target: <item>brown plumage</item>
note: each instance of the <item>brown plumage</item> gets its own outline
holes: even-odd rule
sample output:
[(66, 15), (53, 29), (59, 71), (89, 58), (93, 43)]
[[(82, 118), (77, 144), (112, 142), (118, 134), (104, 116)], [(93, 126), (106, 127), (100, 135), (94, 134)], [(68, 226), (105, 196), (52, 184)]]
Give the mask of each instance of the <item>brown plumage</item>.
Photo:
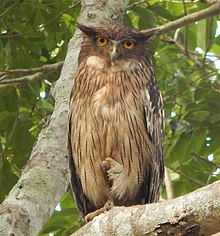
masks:
[(77, 205), (81, 214), (89, 220), (99, 213), (109, 209), (113, 205), (126, 206), (149, 203), (158, 201), (164, 174), (163, 155), (163, 113), (161, 96), (154, 76), (152, 63), (149, 54), (147, 41), (149, 36), (124, 26), (117, 25), (113, 26), (93, 27), (78, 25), (79, 29), (84, 32), (84, 39), (79, 57), (79, 66), (70, 97), (69, 130), (68, 148), (69, 152), (69, 163), (71, 175), (71, 183)]

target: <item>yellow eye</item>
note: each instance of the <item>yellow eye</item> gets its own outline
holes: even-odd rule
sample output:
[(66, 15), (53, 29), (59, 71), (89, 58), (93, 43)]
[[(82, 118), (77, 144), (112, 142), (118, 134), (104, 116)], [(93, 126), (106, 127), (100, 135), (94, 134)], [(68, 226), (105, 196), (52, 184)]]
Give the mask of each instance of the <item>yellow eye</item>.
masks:
[(98, 37), (97, 39), (96, 37), (96, 43), (97, 45), (103, 47), (101, 46), (105, 46), (108, 42), (108, 40), (107, 39), (102, 37)]
[(128, 41), (124, 41), (123, 45), (125, 47), (123, 48), (130, 49), (134, 48), (134, 42), (130, 40), (126, 40)]

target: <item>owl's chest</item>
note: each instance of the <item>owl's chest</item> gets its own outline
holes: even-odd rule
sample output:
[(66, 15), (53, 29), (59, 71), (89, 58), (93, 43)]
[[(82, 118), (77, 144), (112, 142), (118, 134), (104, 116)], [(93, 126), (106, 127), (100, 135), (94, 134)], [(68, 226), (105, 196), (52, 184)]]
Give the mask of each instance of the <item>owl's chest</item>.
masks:
[(133, 67), (126, 71), (122, 68), (112, 67), (107, 70), (101, 70), (99, 67), (99, 70), (95, 70), (94, 67), (87, 67), (86, 69), (87, 73), (79, 74), (75, 82), (74, 93), (73, 99), (75, 102), (75, 109), (82, 114), (86, 114), (87, 117), (91, 117), (92, 120), (100, 120), (101, 119), (108, 122), (115, 121), (120, 119), (119, 114), (126, 113), (132, 113), (136, 110), (140, 108), (140, 106), (143, 102), (143, 97), (144, 91), (146, 87), (146, 82), (144, 78), (139, 71), (138, 73), (131, 69)]
[(124, 100), (126, 99), (126, 95), (122, 88), (118, 85), (114, 83), (107, 83), (96, 91), (95, 91), (91, 98), (91, 107), (94, 114), (94, 115), (102, 117), (103, 119), (107, 119), (107, 120), (115, 117), (115, 116), (119, 110), (123, 108)]

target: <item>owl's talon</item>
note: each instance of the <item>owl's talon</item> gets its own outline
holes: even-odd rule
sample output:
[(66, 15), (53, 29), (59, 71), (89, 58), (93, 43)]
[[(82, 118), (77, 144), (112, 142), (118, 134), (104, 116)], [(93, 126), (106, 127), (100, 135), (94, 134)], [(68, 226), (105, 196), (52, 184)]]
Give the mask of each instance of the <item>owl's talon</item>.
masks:
[(113, 159), (109, 157), (107, 158), (103, 161), (103, 165), (109, 170), (111, 169), (120, 170), (123, 168), (121, 164), (120, 164), (116, 161)]
[(119, 163), (113, 159), (109, 157), (105, 159), (102, 163), (102, 167), (105, 172), (106, 172), (108, 179), (112, 181), (113, 179), (113, 182), (116, 177), (120, 175), (123, 170), (123, 166)]
[(114, 203), (112, 199), (109, 199), (104, 206), (105, 210), (108, 211), (112, 208), (114, 207)]
[(86, 222), (87, 224), (90, 220), (91, 221), (97, 216), (103, 212), (100, 212), (101, 209), (99, 209), (86, 215), (84, 219)]
[(110, 168), (109, 162), (107, 160), (106, 161), (107, 157), (101, 164), (102, 169), (106, 174), (107, 172)]
[(99, 209), (86, 215), (84, 219), (85, 219), (86, 222), (92, 221), (96, 216), (100, 215), (100, 214), (110, 210), (110, 209), (114, 207), (114, 204), (112, 199), (109, 199), (102, 208)]
[(103, 168), (107, 171), (110, 167), (107, 161), (103, 161), (101, 165), (102, 167)]

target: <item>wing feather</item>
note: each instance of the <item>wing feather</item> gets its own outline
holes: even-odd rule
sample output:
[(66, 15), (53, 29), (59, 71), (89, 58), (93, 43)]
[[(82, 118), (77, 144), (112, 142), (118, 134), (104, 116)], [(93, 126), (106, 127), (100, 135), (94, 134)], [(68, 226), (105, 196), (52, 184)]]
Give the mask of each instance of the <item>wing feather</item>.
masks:
[(161, 95), (154, 76), (152, 76), (149, 81), (148, 85), (145, 91), (145, 104), (144, 108), (146, 129), (155, 148), (155, 151), (151, 168), (147, 168), (145, 177), (144, 186), (145, 195), (146, 197), (145, 202), (155, 202), (159, 200), (160, 191), (162, 184), (164, 176), (163, 150), (163, 146), (164, 126), (163, 122), (164, 118), (163, 109), (163, 104)]
[(72, 114), (70, 111), (69, 118), (69, 126), (67, 150), (68, 150), (67, 155), (68, 155), (70, 174), (70, 181), (72, 189), (74, 193), (74, 195), (75, 201), (79, 210), (79, 211), (83, 217), (88, 214), (88, 213), (93, 211), (96, 209), (94, 205), (89, 200), (84, 193), (83, 190), (79, 175), (76, 168), (72, 151), (71, 134), (72, 134), (71, 129), (71, 118)]

